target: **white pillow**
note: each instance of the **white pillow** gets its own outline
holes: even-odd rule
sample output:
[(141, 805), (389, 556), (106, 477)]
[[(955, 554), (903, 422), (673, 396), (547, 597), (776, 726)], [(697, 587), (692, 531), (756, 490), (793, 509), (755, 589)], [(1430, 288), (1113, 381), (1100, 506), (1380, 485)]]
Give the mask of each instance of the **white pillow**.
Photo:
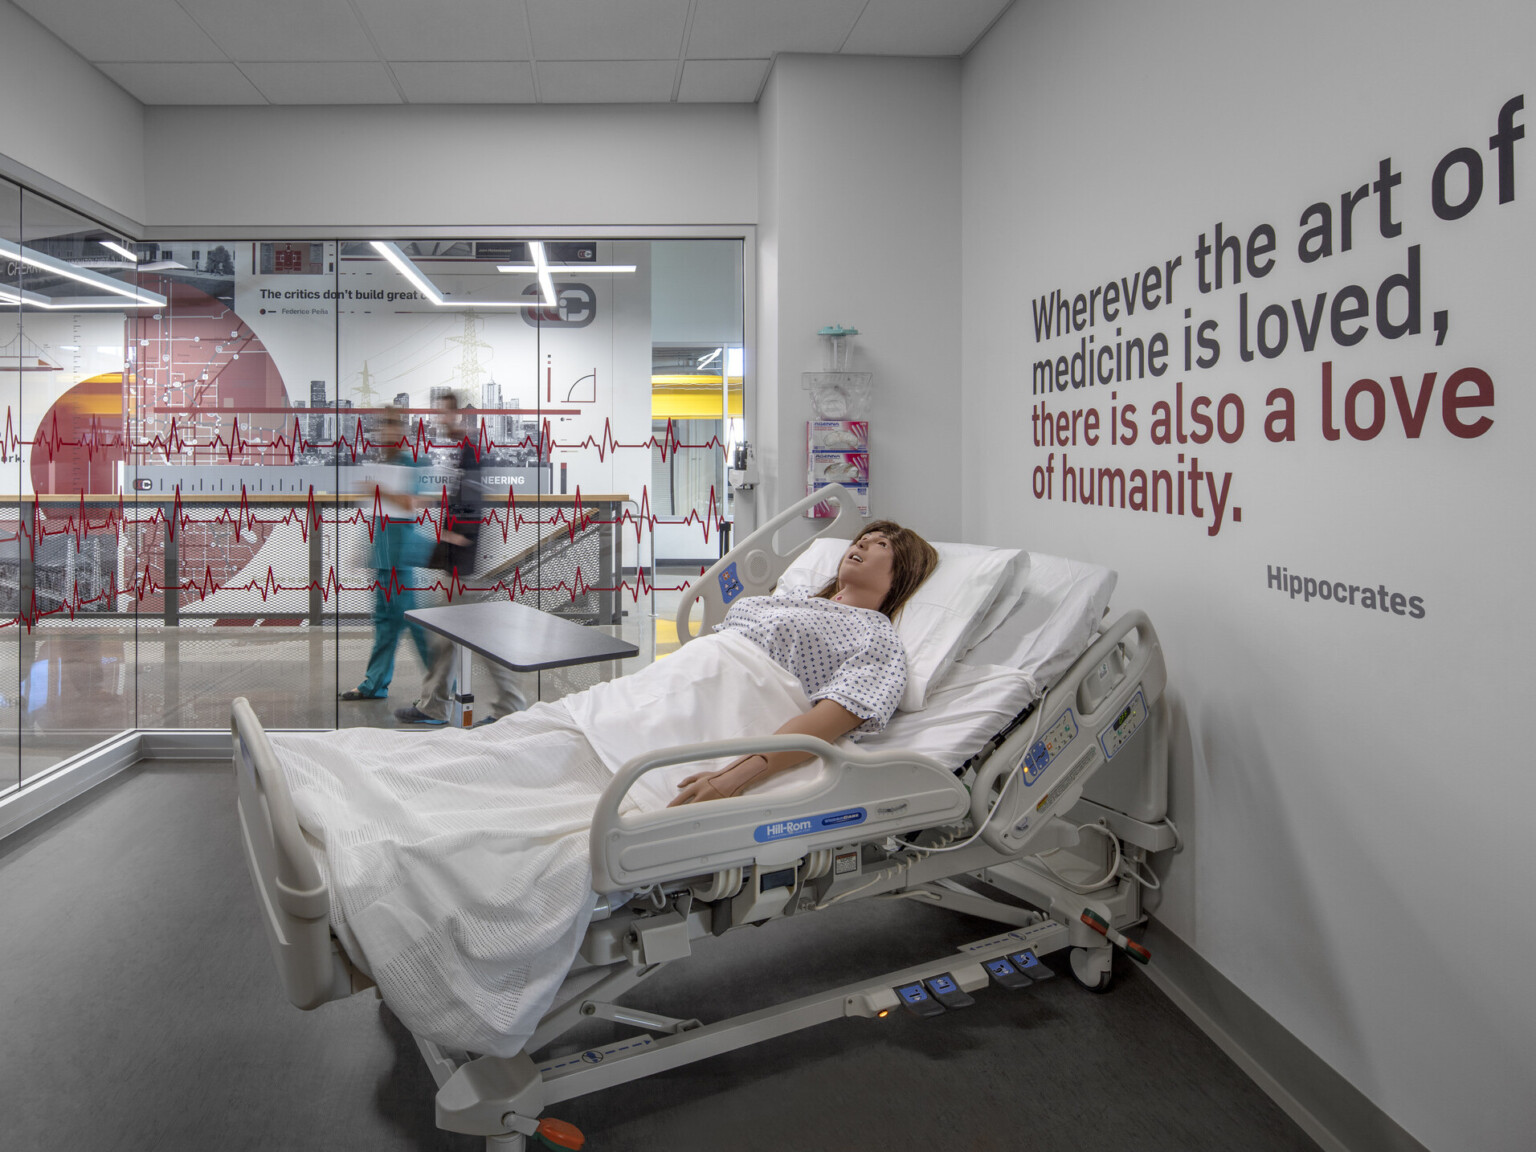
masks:
[(993, 632), (962, 657), (966, 664), (1001, 665), (1022, 669), (1043, 687), (1048, 687), (1086, 650), (1102, 620), (1117, 581), (1117, 573), (1097, 565), (1036, 552), (1030, 556), (1025, 591), (1016, 609)]
[[(1029, 583), (1030, 553), (1012, 550), (1012, 557), (990, 605), (974, 622), (963, 638), (954, 656), (959, 659), (994, 632), (999, 625), (1009, 616), (1022, 598)], [(945, 545), (946, 548), (971, 547), (975, 546)]]
[[(934, 543), (941, 560), (935, 570), (901, 609), (894, 623), (907, 656), (908, 670), (907, 683), (899, 708), (907, 712), (924, 709), (930, 682), (982, 635), (976, 632), (1005, 584), (1011, 584), (1019, 552), (973, 545)], [(825, 537), (813, 541), (779, 579), (776, 590), (817, 592), (833, 580), (850, 541)]]

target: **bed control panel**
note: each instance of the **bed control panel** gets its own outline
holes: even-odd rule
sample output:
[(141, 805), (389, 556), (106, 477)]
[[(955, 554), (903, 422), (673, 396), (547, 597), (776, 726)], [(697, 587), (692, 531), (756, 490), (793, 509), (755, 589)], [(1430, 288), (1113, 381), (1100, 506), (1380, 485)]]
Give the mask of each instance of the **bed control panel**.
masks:
[(1041, 734), (1025, 755), (1023, 770), (1025, 785), (1032, 785), (1060, 756), (1078, 735), (1079, 727), (1072, 710), (1068, 708)]
[(725, 567), (718, 577), (718, 583), (722, 602), (728, 605), (745, 591), (737, 571), (737, 564), (733, 562)]
[(1123, 746), (1130, 741), (1150, 715), (1144, 693), (1139, 685), (1134, 695), (1108, 726), (1099, 733), (1099, 742), (1107, 759), (1112, 759)]

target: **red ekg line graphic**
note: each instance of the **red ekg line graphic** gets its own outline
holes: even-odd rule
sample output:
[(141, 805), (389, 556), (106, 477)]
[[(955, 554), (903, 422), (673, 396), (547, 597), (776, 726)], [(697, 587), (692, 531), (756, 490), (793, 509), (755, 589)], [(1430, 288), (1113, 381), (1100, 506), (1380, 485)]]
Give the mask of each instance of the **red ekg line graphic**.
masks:
[[(56, 507), (45, 515), (37, 498), (23, 504), (15, 533), (0, 532), (0, 545), (25, 542), (26, 556), (35, 562), (40, 545), (52, 538), (69, 537), (78, 555), (91, 537), (110, 536), (121, 547), (123, 531), (139, 530), (154, 536), (162, 524), (166, 540), (174, 541), (190, 528), (229, 527), (237, 544), (248, 532), (258, 544), (279, 527), (296, 525), (305, 543), (313, 530), (363, 524), (370, 542), (386, 517), (377, 488), (369, 511), (358, 508), (326, 514), (311, 488), (304, 507), (260, 516), (243, 485), (237, 505), (199, 515), (184, 505), (179, 486), (167, 508), (131, 509), (123, 496), (93, 520), (82, 492), (78, 507), (63, 517)], [(671, 586), (652, 583), (642, 568), (633, 582), (621, 579), (616, 586), (589, 583), (578, 565), (573, 578), (543, 585), (525, 579), (521, 567), (491, 585), (473, 585), (456, 574), (420, 586), (403, 584), (393, 569), (387, 580), (358, 585), (342, 584), (333, 564), (321, 580), (284, 585), (269, 564), (263, 577), (220, 584), (206, 564), (203, 573), (168, 584), (157, 581), (147, 563), (127, 588), (120, 587), (114, 571), (106, 589), (94, 595), (82, 595), (77, 580), (57, 608), (40, 609), (35, 586), (15, 616), (0, 622), (0, 629), (20, 624), (28, 628), (47, 617), (74, 617), (95, 605), (115, 606), (120, 598), (130, 596), (139, 604), (166, 593), (204, 600), (223, 589), (255, 593), (264, 604), (276, 594), (319, 592), (326, 605), (342, 592), (384, 590), (387, 597), (402, 589), (444, 591), (450, 599), (467, 593), (564, 594), (573, 601), (591, 592), (628, 593), (634, 601), (653, 591), (685, 590), (689, 583)], [(720, 515), (718, 493), (712, 485), (704, 514), (693, 511), (681, 519), (663, 519), (652, 513), (648, 488), (642, 488), (637, 511), (622, 510), (616, 519), (603, 519), (585, 505), (579, 485), (570, 510), (556, 508), (525, 515), (519, 509), (515, 493), (509, 491), (503, 504), (485, 509), (481, 531), (499, 531), (504, 543), (528, 524), (564, 527), (569, 541), (591, 526), (633, 527), (637, 543), (659, 523), (698, 525), (707, 543)], [(437, 538), (452, 520), (445, 488), (436, 509), (421, 512), (415, 522), (430, 527)], [(603, 449), (659, 446), (665, 452), (688, 446), (673, 438), (670, 423), (664, 441), (628, 446), (609, 439)], [(424, 430), (418, 429), (418, 450), (424, 443)]]
[[(64, 449), (83, 449), (87, 455), (128, 452), (141, 456), (162, 457), (167, 463), (177, 456), (190, 456), (188, 463), (235, 463), (235, 457), (274, 455), (290, 463), (306, 452), (328, 450), (344, 453), (354, 462), (370, 449), (385, 446), (368, 438), (360, 410), (348, 410), (348, 415), (357, 415), (352, 435), (329, 440), (311, 440), (305, 435), (303, 421), (334, 414), (336, 410), (318, 409), (294, 416), (291, 436), (279, 434), (267, 440), (250, 438), (242, 431), (239, 416), (234, 417), (229, 438), (217, 431), (207, 442), (195, 440), (195, 418), (180, 425), (174, 415), (167, 433), (139, 440), (105, 428), (93, 416), (83, 436), (70, 440), (59, 433), (57, 413), (32, 441), (23, 440), (15, 430), (12, 410), (8, 408), (0, 447), (6, 455), (28, 446), (51, 462)], [(663, 462), (678, 449), (725, 449), (718, 436), (696, 444), (680, 440), (670, 419), (661, 439), (654, 436), (629, 444), (616, 439), (606, 419), (601, 436), (563, 443), (554, 437), (547, 414), (538, 435), (502, 443), (492, 439), (482, 422), (476, 441), (478, 455), (501, 449), (536, 449), (540, 459), (548, 459), (554, 450), (595, 449), (601, 463), (611, 451), (622, 449), (659, 449)], [(458, 441), (433, 442), (422, 419), (397, 446), (410, 450), (414, 459), (435, 448), (453, 447)], [(194, 438), (183, 435), (189, 425)]]

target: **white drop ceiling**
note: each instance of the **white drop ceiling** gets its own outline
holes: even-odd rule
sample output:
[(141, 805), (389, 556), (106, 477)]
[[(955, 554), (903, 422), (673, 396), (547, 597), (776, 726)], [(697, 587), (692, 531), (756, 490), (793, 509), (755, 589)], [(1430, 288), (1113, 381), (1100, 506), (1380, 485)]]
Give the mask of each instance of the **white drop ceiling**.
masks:
[(760, 96), (775, 55), (782, 52), (953, 57), (965, 54), (1013, 0), (12, 0), (141, 102), (155, 105), (288, 104), (753, 102)]

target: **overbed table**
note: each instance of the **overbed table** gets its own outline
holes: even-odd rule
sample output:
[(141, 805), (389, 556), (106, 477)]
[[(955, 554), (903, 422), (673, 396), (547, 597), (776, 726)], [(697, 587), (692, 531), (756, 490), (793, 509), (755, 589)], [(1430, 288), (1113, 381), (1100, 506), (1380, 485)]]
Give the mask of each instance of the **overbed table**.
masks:
[(454, 642), (459, 686), (454, 698), (458, 715), (449, 717), (465, 728), (473, 722), (473, 696), (471, 682), (472, 652), (515, 671), (533, 672), (600, 661), (630, 658), (638, 654), (638, 647), (600, 631), (512, 601), (501, 600), (413, 609), (405, 617)]

